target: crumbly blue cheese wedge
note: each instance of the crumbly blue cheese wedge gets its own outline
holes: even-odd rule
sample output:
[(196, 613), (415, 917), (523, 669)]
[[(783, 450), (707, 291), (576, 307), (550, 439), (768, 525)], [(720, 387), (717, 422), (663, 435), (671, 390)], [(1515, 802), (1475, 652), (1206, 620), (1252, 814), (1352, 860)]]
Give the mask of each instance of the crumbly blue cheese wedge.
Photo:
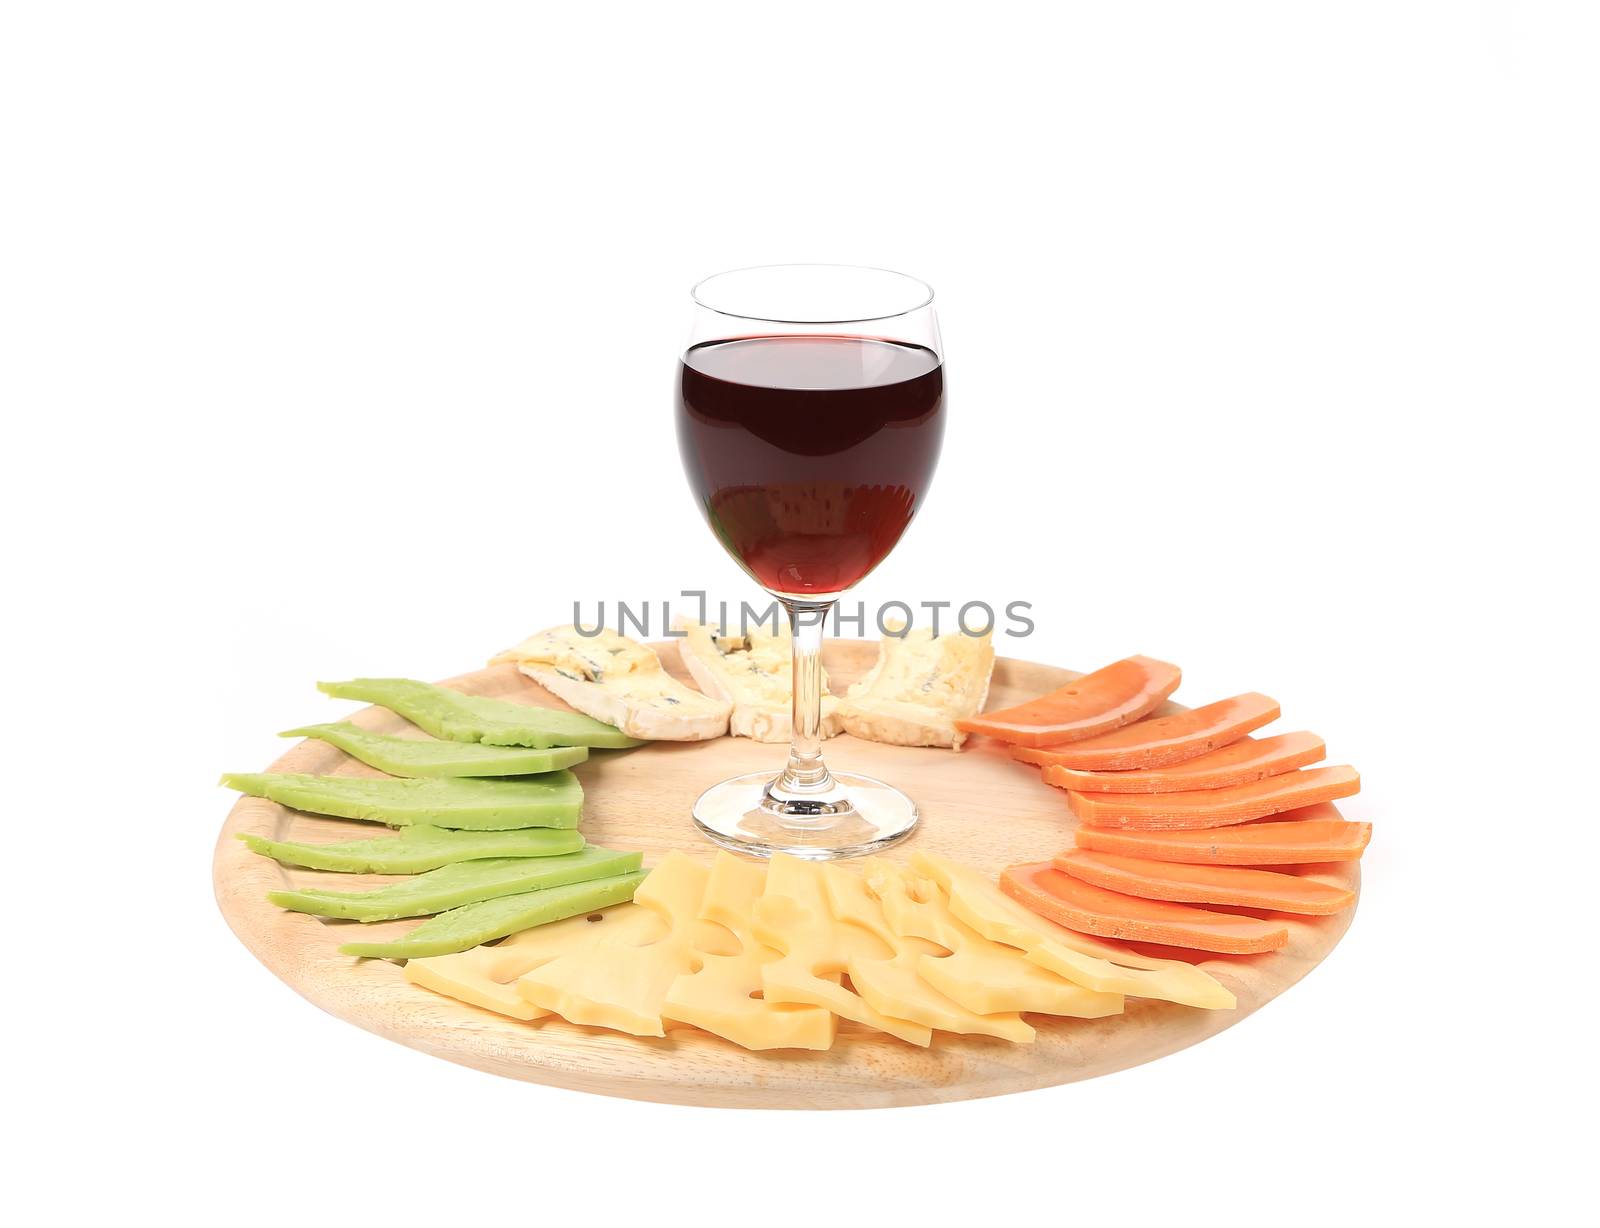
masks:
[(492, 663), (512, 662), (528, 676), (579, 711), (618, 728), (632, 737), (653, 740), (691, 741), (715, 738), (727, 732), (731, 704), (720, 698), (709, 697), (684, 686), (665, 671), (657, 654), (650, 647), (606, 629), (594, 635), (581, 635), (574, 626), (562, 626), (543, 631), (495, 657)]
[(878, 659), (871, 671), (848, 691), (838, 710), (843, 729), (855, 737), (897, 745), (960, 748), (966, 736), (955, 723), (980, 711), (987, 697), (995, 657), (991, 635), (972, 637), (958, 631), (935, 637), (930, 626), (897, 636), (883, 638)]
[[(684, 635), (679, 644), (681, 660), (697, 685), (706, 694), (732, 703), (728, 733), (766, 743), (788, 743), (792, 732), (792, 638), (787, 630), (775, 633), (757, 625), (744, 636), (718, 636), (714, 628), (702, 624), (682, 621), (677, 625)], [(829, 738), (840, 732), (837, 698), (826, 693), (828, 682), (824, 671), (821, 735)]]

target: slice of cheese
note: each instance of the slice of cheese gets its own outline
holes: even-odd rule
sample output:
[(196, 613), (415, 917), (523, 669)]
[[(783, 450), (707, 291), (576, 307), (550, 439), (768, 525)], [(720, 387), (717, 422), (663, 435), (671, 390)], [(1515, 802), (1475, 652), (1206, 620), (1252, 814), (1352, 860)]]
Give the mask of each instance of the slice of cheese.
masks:
[(866, 868), (867, 887), (881, 900), (888, 923), (898, 935), (927, 939), (951, 954), (920, 956), (917, 967), (923, 979), (967, 1009), (979, 1014), (994, 1014), (1008, 1011), (1031, 1012), (1085, 1018), (1097, 1018), (1122, 1013), (1124, 1002), (1122, 995), (1095, 992), (1025, 959), (1020, 951), (984, 938), (953, 915), (939, 885), (876, 858)]
[(1173, 1002), (1208, 1009), (1233, 1009), (1237, 1006), (1235, 995), (1201, 969), (1182, 961), (1157, 959), (1067, 929), (1039, 916), (1004, 894), (990, 877), (932, 854), (913, 853), (913, 866), (947, 892), (951, 913), (985, 938), (1020, 949), (1030, 961), (1090, 989)]
[[(709, 696), (732, 703), (728, 733), (761, 742), (788, 743), (792, 733), (792, 637), (786, 629), (776, 634), (758, 625), (743, 636), (718, 636), (713, 627), (681, 620), (679, 627), (685, 634), (679, 645), (681, 659), (697, 686)], [(827, 692), (826, 671), (822, 671), (821, 734), (825, 739), (839, 733), (838, 699)]]
[(1032, 1042), (1036, 1032), (1015, 1012), (982, 1015), (968, 1010), (925, 982), (919, 972), (920, 959), (927, 955), (942, 956), (947, 952), (925, 939), (896, 934), (888, 924), (881, 902), (870, 892), (860, 874), (835, 864), (822, 866), (830, 909), (837, 921), (860, 927), (875, 937), (894, 954), (889, 960), (865, 958), (858, 952), (849, 959), (846, 970), (853, 988), (879, 1013), (920, 1023), (932, 1028), (962, 1034), (988, 1035), (1019, 1043)]
[(752, 931), (754, 907), (765, 885), (765, 867), (719, 851), (712, 865), (700, 910), (701, 921), (724, 928), (738, 944), (737, 954), (693, 953), (699, 968), (678, 977), (671, 985), (661, 1008), (665, 1020), (691, 1025), (753, 1050), (790, 1048), (824, 1051), (832, 1046), (836, 1032), (836, 1017), (824, 1008), (765, 1000), (761, 967), (779, 958), (778, 952), (757, 941)]
[(520, 996), (514, 983), (517, 978), (562, 955), (588, 950), (604, 939), (633, 945), (650, 941), (662, 931), (659, 915), (634, 903), (624, 903), (584, 916), (577, 916), (520, 932), (495, 945), (485, 945), (454, 954), (411, 959), (403, 967), (406, 980), (439, 993), (516, 1019), (533, 1020), (551, 1013)]
[(605, 629), (592, 636), (581, 635), (574, 626), (546, 629), (495, 657), (491, 663), (509, 662), (580, 712), (613, 725), (632, 737), (655, 740), (691, 741), (719, 737), (727, 731), (730, 703), (689, 689), (666, 672), (657, 654), (645, 645)]
[(820, 865), (780, 853), (770, 859), (765, 887), (756, 905), (754, 933), (758, 940), (777, 950), (782, 957), (762, 966), (762, 987), (765, 1000), (823, 1007), (839, 1016), (923, 1047), (931, 1043), (932, 1031), (927, 1025), (888, 1016), (873, 1008), (864, 998), (840, 982), (853, 959), (888, 959), (894, 952), (860, 927), (836, 923), (827, 901)]
[(968, 636), (958, 631), (935, 637), (930, 626), (910, 631), (902, 636), (884, 636), (877, 661), (870, 672), (849, 690), (838, 712), (844, 730), (856, 737), (897, 745), (960, 747), (966, 736), (955, 723), (979, 713), (987, 698), (994, 662), (992, 635)]
[(642, 945), (604, 939), (590, 948), (565, 954), (518, 978), (517, 991), (524, 999), (573, 1023), (603, 1027), (642, 1036), (664, 1036), (662, 1004), (674, 981), (694, 966), (694, 948), (728, 954), (735, 952), (726, 933), (698, 921), (708, 877), (708, 868), (675, 851), (652, 870), (633, 896), (635, 904), (658, 915), (661, 923), (656, 938)]

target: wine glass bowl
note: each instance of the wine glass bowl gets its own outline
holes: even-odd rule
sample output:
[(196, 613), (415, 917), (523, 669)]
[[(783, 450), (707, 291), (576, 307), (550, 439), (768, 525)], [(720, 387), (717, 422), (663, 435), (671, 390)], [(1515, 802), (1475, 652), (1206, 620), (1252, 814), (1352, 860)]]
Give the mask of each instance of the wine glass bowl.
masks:
[(927, 493), (942, 442), (945, 398), (942, 350), (929, 286), (887, 270), (834, 265), (779, 265), (721, 273), (695, 286), (692, 333), (678, 368), (677, 431), (686, 477), (711, 528), (735, 562), (787, 608), (794, 641), (793, 745), (784, 774), (736, 778), (708, 790), (695, 805), (695, 819), (712, 840), (757, 855), (782, 850), (814, 858), (860, 855), (904, 837), (917, 821), (916, 807), (904, 794), (870, 778), (833, 776), (821, 759), (819, 650), (823, 619), (840, 594), (861, 580), (893, 550)]

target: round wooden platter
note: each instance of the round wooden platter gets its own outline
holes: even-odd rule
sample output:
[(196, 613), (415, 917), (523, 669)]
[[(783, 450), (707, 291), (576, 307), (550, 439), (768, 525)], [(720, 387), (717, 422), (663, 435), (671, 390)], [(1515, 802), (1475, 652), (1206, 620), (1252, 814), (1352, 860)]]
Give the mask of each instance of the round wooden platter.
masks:
[[(1129, 998), (1125, 1014), (1096, 1021), (1030, 1017), (1039, 1034), (1030, 1046), (939, 1033), (927, 1050), (846, 1026), (831, 1052), (750, 1052), (695, 1030), (672, 1030), (664, 1039), (642, 1039), (547, 1019), (525, 1024), (406, 983), (398, 964), (349, 958), (336, 952), (356, 926), (277, 909), (264, 898), (269, 889), (317, 886), (359, 889), (392, 879), (290, 869), (251, 853), (236, 836), (241, 831), (312, 842), (374, 834), (372, 826), (303, 814), (248, 796), (232, 807), (215, 848), (214, 884), (221, 911), (238, 937), (272, 972), (325, 1011), (410, 1047), (496, 1074), (572, 1089), (651, 1101), (705, 1106), (834, 1109), (914, 1105), (990, 1096), (1060, 1084), (1121, 1070), (1180, 1050), (1232, 1025), (1295, 983), (1328, 954), (1349, 926), (1355, 908), (1324, 918), (1285, 918), (1291, 937), (1286, 948), (1268, 955), (1207, 958), (1200, 964), (1237, 994), (1238, 1009), (1218, 1012)], [(1063, 795), (987, 739), (971, 739), (962, 751), (893, 747), (842, 736), (826, 743), (830, 765), (879, 777), (906, 789), (921, 805), (922, 819), (914, 835), (887, 855), (901, 862), (917, 847), (993, 872), (1009, 864), (1041, 860), (1070, 845), (1073, 822)], [(647, 866), (668, 850), (681, 849), (708, 859), (715, 852), (691, 824), (690, 805), (706, 786), (734, 774), (781, 767), (784, 747), (725, 737), (702, 743), (653, 743), (625, 752), (598, 752), (576, 769), (586, 793), (582, 831), (593, 845), (643, 849)], [(997, 660), (988, 707), (1006, 706), (1060, 686), (1077, 675), (1064, 669), (1005, 658)], [(554, 707), (565, 706), (511, 666), (497, 666), (447, 681), (463, 691)], [(343, 775), (379, 775), (320, 741), (295, 744), (270, 770)], [(868, 670), (878, 650), (869, 641), (829, 641), (823, 658), (837, 692)], [(385, 709), (368, 708), (353, 717), (357, 725), (384, 732), (419, 732)], [(1357, 863), (1315, 867), (1321, 877), (1358, 886)], [(361, 927), (364, 936), (394, 936), (415, 923), (400, 921)], [(673, 643), (655, 645), (670, 671), (687, 682)]]

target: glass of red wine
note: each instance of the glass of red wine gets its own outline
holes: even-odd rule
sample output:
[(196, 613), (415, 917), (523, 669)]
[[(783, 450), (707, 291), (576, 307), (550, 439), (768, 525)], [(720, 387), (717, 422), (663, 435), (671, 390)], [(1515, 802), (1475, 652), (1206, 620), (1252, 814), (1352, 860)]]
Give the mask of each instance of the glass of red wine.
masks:
[(709, 525), (733, 559), (786, 609), (793, 640), (791, 750), (782, 774), (754, 773), (723, 781), (700, 795), (692, 814), (705, 835), (722, 846), (762, 857), (781, 851), (812, 860), (868, 855), (906, 837), (918, 821), (917, 806), (905, 793), (869, 776), (830, 772), (823, 759), (821, 651), (826, 618), (840, 594), (865, 577), (895, 547), (927, 493), (940, 451), (944, 426), (944, 372), (932, 290), (922, 281), (886, 270), (836, 265), (777, 265), (721, 273), (694, 286), (693, 328), (678, 371), (677, 432), (686, 475)]

